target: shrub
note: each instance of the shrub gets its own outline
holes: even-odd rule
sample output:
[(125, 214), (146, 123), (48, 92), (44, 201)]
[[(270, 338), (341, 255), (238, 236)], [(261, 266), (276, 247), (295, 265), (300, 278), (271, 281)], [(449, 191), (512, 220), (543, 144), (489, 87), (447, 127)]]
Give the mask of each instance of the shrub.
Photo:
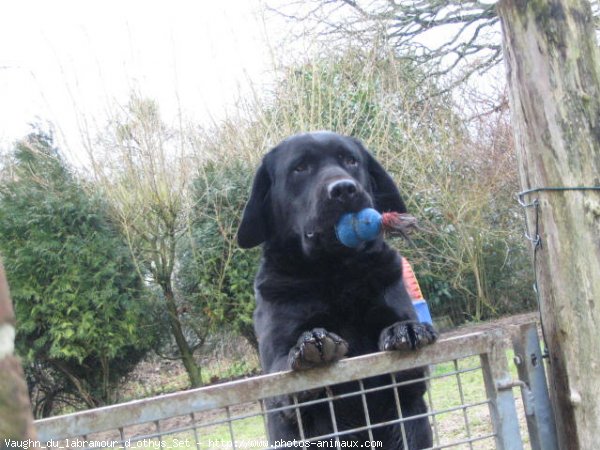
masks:
[(181, 267), (177, 274), (178, 287), (196, 311), (195, 317), (203, 317), (212, 332), (224, 327), (239, 333), (256, 347), (257, 343), (254, 335), (252, 317), (254, 306), (253, 278), (258, 264), (259, 253), (257, 249), (250, 251), (244, 251), (237, 246), (236, 232), (252, 178), (252, 169), (242, 161), (236, 161), (230, 164), (226, 163), (210, 162), (202, 166), (201, 172), (194, 182), (192, 191), (195, 207), (191, 214), (190, 228), (187, 242), (179, 256)]
[(13, 154), (12, 176), (0, 186), (0, 251), (3, 256), (14, 302), (18, 324), (16, 341), (18, 353), (23, 357), (32, 387), (37, 389), (37, 415), (48, 415), (59, 401), (72, 404), (83, 401), (88, 407), (115, 401), (115, 387), (149, 349), (154, 332), (144, 313), (145, 291), (129, 255), (127, 247), (114, 224), (109, 221), (105, 204), (100, 197), (88, 195), (71, 172), (48, 136), (36, 132), (17, 144)]

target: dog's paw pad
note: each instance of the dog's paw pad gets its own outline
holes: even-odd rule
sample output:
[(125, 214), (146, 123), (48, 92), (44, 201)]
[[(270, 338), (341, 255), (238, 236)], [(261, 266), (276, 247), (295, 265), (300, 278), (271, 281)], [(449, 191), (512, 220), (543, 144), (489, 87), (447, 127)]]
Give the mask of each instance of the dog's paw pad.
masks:
[(294, 370), (299, 370), (313, 367), (336, 361), (344, 357), (348, 350), (348, 345), (346, 341), (334, 333), (329, 332), (322, 328), (316, 328), (311, 331), (303, 333), (299, 339), (296, 346), (290, 350), (289, 357), (290, 367)]
[(380, 335), (379, 344), (380, 351), (401, 350), (414, 350), (433, 343), (437, 340), (437, 333), (431, 324), (412, 321), (407, 321), (403, 322), (398, 322), (384, 329)]

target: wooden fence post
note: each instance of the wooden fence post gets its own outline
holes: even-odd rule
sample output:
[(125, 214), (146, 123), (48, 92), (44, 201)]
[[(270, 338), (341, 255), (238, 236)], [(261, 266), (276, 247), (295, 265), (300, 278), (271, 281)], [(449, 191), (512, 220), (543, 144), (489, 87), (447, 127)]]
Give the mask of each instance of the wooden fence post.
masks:
[[(27, 387), (25, 383), (19, 359), (13, 355), (15, 331), (15, 320), (3, 266), (0, 260), (0, 404), (0, 448), (16, 447), (21, 448), (27, 447), (32, 448), (37, 448)], [(5, 446), (6, 440), (10, 444)]]
[(600, 61), (590, 4), (585, 0), (501, 0), (498, 7), (503, 33), (503, 44), (509, 87), (511, 112), (523, 190), (536, 190), (523, 195), (523, 201), (531, 206), (527, 210), (529, 232), (533, 241), (540, 237), (534, 259), (542, 318), (550, 354), (550, 390), (562, 449), (599, 449), (600, 437), (600, 192), (596, 189), (600, 184)]

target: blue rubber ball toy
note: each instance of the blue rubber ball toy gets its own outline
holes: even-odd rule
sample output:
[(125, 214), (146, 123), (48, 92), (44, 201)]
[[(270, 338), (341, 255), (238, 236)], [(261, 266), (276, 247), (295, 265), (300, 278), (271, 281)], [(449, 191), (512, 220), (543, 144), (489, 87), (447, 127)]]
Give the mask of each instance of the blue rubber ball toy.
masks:
[(339, 241), (344, 245), (351, 248), (355, 248), (364, 242), (374, 240), (380, 234), (382, 227), (382, 216), (379, 212), (372, 208), (367, 208), (355, 213), (348, 213), (341, 216), (335, 228), (336, 234)]

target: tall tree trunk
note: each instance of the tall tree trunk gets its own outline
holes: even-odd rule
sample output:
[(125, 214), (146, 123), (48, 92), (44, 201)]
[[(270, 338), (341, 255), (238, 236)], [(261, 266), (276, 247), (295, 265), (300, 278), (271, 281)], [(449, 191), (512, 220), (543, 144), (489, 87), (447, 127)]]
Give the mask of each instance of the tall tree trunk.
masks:
[[(590, 6), (586, 0), (501, 0), (498, 6), (503, 32), (505, 58), (510, 92), (510, 104), (522, 186), (524, 190), (548, 187), (600, 186), (600, 62)], [(550, 354), (551, 392), (562, 449), (598, 449), (600, 435), (600, 192), (592, 190), (551, 190), (527, 193), (524, 200), (531, 203), (538, 198), (539, 206), (528, 208), (528, 222), (530, 233), (541, 237), (535, 260), (542, 318)]]
[(28, 439), (35, 441), (35, 434), (27, 389), (19, 359), (13, 355), (15, 331), (15, 320), (3, 266), (0, 260), (0, 400), (0, 437), (2, 441), (0, 447), (4, 447), (4, 439), (14, 442), (22, 442)]
[(195, 361), (192, 349), (185, 338), (177, 310), (174, 293), (170, 282), (162, 284), (163, 292), (166, 302), (169, 323), (184, 366), (188, 375), (191, 387), (198, 387), (202, 385), (201, 368)]

